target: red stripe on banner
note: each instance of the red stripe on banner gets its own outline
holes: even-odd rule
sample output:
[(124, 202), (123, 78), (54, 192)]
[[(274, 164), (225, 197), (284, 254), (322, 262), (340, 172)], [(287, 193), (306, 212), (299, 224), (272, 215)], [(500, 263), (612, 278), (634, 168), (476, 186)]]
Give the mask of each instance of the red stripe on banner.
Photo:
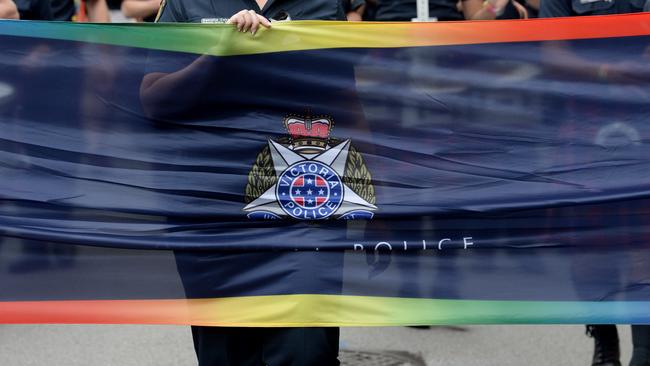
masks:
[(27, 324), (31, 323), (70, 324), (82, 324), (86, 323), (101, 324), (187, 324), (190, 318), (190, 301), (182, 299), (173, 299), (169, 300), (94, 300), (72, 301), (32, 301), (0, 302), (0, 324)]
[(605, 38), (650, 35), (650, 14), (644, 13), (614, 15), (514, 20), (484, 21), (467, 21), (435, 23), (426, 23), (412, 27), (411, 35), (415, 37), (415, 43), (428, 42), (432, 45), (451, 45), (493, 43), (558, 40)]

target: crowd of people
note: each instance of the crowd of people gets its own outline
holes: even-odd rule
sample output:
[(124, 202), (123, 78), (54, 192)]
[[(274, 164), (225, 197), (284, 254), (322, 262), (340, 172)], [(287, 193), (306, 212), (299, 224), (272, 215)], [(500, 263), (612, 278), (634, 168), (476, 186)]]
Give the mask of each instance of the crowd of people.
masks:
[[(429, 0), (429, 21), (487, 20), (590, 15), (637, 12), (643, 10), (647, 5), (645, 0), (610, 1), (559, 0)], [(7, 19), (38, 20), (111, 22), (111, 10), (120, 10), (124, 17), (139, 22), (154, 22), (161, 6), (165, 1), (153, 0), (4, 0), (0, 0), (0, 18)], [(410, 21), (416, 19), (416, 0), (336, 0), (347, 21)]]
[[(429, 0), (429, 20), (434, 21), (513, 19), (621, 13), (641, 11), (646, 5), (646, 0), (611, 1), (559, 0)], [(111, 10), (120, 10), (124, 17), (139, 22), (154, 22), (159, 9), (166, 1), (154, 0), (0, 0), (0, 18), (9, 19), (71, 21), (111, 22)], [(416, 0), (335, 0), (348, 21), (410, 21), (416, 19)], [(241, 5), (246, 5), (247, 1), (241, 1)]]
[[(416, 0), (161, 0), (28, 0), (0, 0), (0, 19), (111, 22), (111, 10), (120, 10), (125, 17), (138, 22), (221, 22), (234, 24), (241, 31), (254, 33), (261, 27), (271, 27), (270, 20), (296, 20), (309, 19), (363, 21), (411, 21), (417, 18)], [(247, 329), (218, 330), (205, 327), (194, 327), (192, 333), (200, 365), (239, 365), (241, 360), (257, 365), (256, 360), (250, 360), (252, 342), (270, 351), (264, 355), (265, 364), (290, 364), (294, 365), (335, 364), (338, 351), (338, 331), (333, 329), (304, 328), (263, 330)], [(430, 21), (492, 20), (612, 14), (638, 12), (648, 9), (650, 1), (639, 0), (430, 0), (428, 12)], [(621, 366), (617, 331), (615, 325), (589, 325), (586, 332), (596, 340), (592, 366)], [(650, 366), (650, 330), (645, 326), (633, 326), (634, 354), (630, 366)], [(293, 348), (286, 345), (300, 342), (303, 348)]]

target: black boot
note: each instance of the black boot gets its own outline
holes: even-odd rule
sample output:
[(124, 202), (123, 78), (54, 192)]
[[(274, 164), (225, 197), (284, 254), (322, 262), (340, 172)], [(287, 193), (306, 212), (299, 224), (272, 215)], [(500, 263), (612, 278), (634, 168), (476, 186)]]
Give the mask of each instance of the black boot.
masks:
[(621, 366), (620, 359), (619, 341), (616, 326), (614, 325), (587, 325), (587, 329), (586, 334), (594, 338), (595, 345), (592, 366)]
[(632, 333), (633, 349), (632, 358), (630, 362), (630, 366), (650, 366), (650, 325), (631, 325)]

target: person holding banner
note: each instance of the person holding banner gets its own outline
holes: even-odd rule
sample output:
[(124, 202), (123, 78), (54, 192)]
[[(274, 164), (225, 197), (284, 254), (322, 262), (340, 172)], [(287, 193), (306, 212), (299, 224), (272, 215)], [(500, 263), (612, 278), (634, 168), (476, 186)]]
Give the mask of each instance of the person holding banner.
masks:
[(270, 20), (280, 21), (285, 20), (346, 20), (342, 5), (339, 0), (286, 1), (258, 0), (236, 0), (226, 1), (204, 0), (162, 0), (158, 22), (189, 22), (212, 23), (225, 23), (234, 24), (239, 31), (255, 33), (260, 26), (270, 28)]
[[(318, 113), (334, 106), (346, 105), (353, 99), (338, 87), (318, 86), (297, 80), (289, 81), (276, 75), (264, 75), (264, 86), (253, 93), (248, 87), (253, 81), (258, 82), (266, 69), (286, 68), (288, 73), (314, 72), (315, 68), (333, 69), (329, 77), (338, 75), (350, 85), (354, 83), (352, 69), (343, 62), (333, 61), (325, 65), (310, 65), (281, 55), (258, 65), (253, 57), (248, 64), (206, 55), (190, 56), (186, 61), (172, 67), (163, 55), (150, 54), (148, 69), (141, 86), (141, 100), (146, 114), (151, 118), (189, 126), (193, 123), (213, 124), (215, 128), (234, 119), (246, 124), (251, 115), (272, 117), (268, 124), (273, 126), (294, 108), (313, 107)], [(255, 287), (239, 288), (240, 281), (255, 271), (265, 271), (265, 277), (287, 277), (286, 281), (278, 281), (277, 292), (291, 294), (309, 293), (314, 288), (328, 288), (328, 292), (339, 293), (341, 285), (341, 275), (336, 267), (342, 268), (342, 252), (282, 251), (239, 252), (235, 249), (230, 251), (175, 251), (177, 266), (187, 298), (210, 298), (234, 296), (242, 294), (259, 295)], [(232, 326), (192, 326), (192, 336), (199, 366), (280, 366), (284, 365), (307, 366), (317, 365), (330, 366), (338, 365), (338, 351), (339, 329), (335, 327), (315, 327), (243, 328)], [(325, 20), (345, 20), (345, 14), (339, 0), (231, 0), (227, 1), (207, 0), (163, 0), (157, 18), (157, 22), (181, 23), (190, 22), (231, 24), (239, 31), (255, 36), (261, 28), (272, 28), (271, 21), (320, 19)], [(265, 110), (249, 111), (245, 104), (228, 100), (245, 96), (276, 101)], [(346, 125), (347, 116), (355, 115), (351, 108), (341, 108), (346, 112), (343, 116), (334, 115), (338, 125)], [(321, 281), (312, 276), (315, 272), (330, 273), (328, 281)], [(164, 102), (169, 98), (176, 99), (172, 104)]]

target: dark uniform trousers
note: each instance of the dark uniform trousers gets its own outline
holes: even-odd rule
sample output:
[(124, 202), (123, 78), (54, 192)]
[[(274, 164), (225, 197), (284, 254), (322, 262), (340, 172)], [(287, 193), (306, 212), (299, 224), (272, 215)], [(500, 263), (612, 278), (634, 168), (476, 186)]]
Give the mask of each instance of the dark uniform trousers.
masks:
[(218, 327), (192, 327), (192, 334), (196, 352), (200, 366), (260, 366), (264, 365), (275, 366), (332, 366), (340, 364), (337, 358), (338, 350), (339, 328), (240, 328)]
[[(312, 289), (327, 289), (326, 293), (335, 294), (341, 293), (343, 254), (331, 252), (251, 252), (219, 253), (179, 251), (175, 253), (177, 266), (187, 298), (210, 298), (300, 293), (312, 293)], [(339, 327), (301, 327), (281, 328), (192, 326), (192, 335), (195, 349), (200, 366), (338, 366)]]

